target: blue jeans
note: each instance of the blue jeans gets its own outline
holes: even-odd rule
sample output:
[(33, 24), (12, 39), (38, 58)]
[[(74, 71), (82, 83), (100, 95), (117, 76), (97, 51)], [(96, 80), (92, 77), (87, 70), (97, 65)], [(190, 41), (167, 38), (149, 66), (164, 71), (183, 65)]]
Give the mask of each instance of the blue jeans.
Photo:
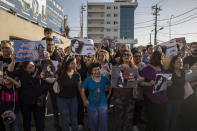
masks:
[(88, 113), (89, 124), (90, 126), (91, 131), (108, 131), (108, 107), (104, 107), (102, 108), (89, 108), (87, 109)]
[(61, 114), (61, 121), (62, 131), (70, 131), (69, 124), (71, 124), (72, 130), (73, 131), (78, 131), (78, 118), (77, 120), (78, 114), (77, 115), (78, 111), (78, 107), (77, 96), (76, 96), (72, 98), (69, 98), (71, 99), (57, 97), (57, 102), (58, 108)]
[(177, 118), (180, 114), (181, 105), (183, 101), (179, 100), (168, 100), (166, 114), (165, 127), (165, 131), (180, 131), (180, 123), (181, 122), (177, 121)]
[(20, 127), (19, 120), (20, 122), (19, 116), (19, 112), (14, 115), (16, 115), (16, 119), (15, 120), (12, 124), (8, 125), (5, 125), (5, 131), (12, 131), (12, 130), (16, 131), (20, 131)]

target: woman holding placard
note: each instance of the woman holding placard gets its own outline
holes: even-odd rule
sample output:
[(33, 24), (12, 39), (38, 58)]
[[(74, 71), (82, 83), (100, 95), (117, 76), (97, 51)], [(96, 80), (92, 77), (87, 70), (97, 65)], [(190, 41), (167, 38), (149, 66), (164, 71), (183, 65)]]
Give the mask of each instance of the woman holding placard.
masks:
[[(132, 130), (132, 127), (134, 108), (135, 103), (133, 97), (132, 98), (133, 93), (133, 89), (131, 88), (127, 88), (121, 87), (123, 88), (114, 88), (113, 91), (113, 95), (112, 99), (114, 106), (115, 113), (114, 111), (114, 113), (116, 118), (115, 119), (116, 121), (114, 126), (114, 130), (119, 131), (124, 131), (128, 130), (128, 131)], [(129, 68), (135, 68), (135, 66), (133, 60), (133, 56), (129, 50), (124, 50), (120, 57), (119, 67), (120, 67), (127, 71), (127, 74), (127, 75), (131, 73), (128, 72), (129, 70)], [(123, 73), (123, 77), (126, 78), (125, 70)], [(124, 83), (123, 87), (125, 85)]]
[(160, 52), (156, 51), (151, 55), (149, 63), (151, 63), (141, 71), (140, 70), (140, 75), (146, 80), (140, 83), (140, 84), (143, 88), (144, 86), (144, 97), (147, 110), (147, 115), (148, 121), (146, 129), (148, 131), (163, 131), (164, 129), (164, 125), (166, 106), (168, 98), (167, 97), (167, 92), (165, 91), (153, 94), (153, 89), (155, 82), (156, 78), (156, 74), (165, 74), (165, 70), (163, 69), (161, 61), (162, 61), (162, 55)]

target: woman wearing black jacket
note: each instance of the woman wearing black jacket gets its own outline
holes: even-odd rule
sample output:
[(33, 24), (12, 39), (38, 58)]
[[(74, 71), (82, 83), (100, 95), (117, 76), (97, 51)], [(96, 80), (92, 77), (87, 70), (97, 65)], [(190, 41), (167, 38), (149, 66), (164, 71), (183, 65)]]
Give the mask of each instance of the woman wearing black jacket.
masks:
[(19, 79), (21, 83), (20, 99), (23, 117), (23, 125), (24, 131), (30, 131), (31, 129), (31, 114), (33, 113), (35, 121), (36, 127), (36, 131), (44, 131), (44, 111), (45, 107), (44, 98), (44, 90), (45, 89), (41, 88), (41, 83), (40, 74), (32, 61), (29, 61), (23, 62), (22, 67), (21, 69), (13, 71), (13, 69), (15, 63), (13, 59), (12, 62), (9, 66), (7, 70), (12, 71), (13, 75)]

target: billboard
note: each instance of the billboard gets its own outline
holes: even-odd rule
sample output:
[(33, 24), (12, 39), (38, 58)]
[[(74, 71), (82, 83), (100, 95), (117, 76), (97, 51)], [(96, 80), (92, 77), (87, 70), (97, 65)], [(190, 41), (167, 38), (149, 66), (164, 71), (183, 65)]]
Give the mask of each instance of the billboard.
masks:
[(56, 0), (0, 0), (0, 9), (4, 10), (8, 10), (10, 9), (17, 13), (17, 15), (22, 17), (26, 19), (39, 24), (42, 26), (51, 28), (56, 32), (63, 34), (64, 16), (63, 11), (63, 7), (59, 6), (61, 5), (57, 3)]

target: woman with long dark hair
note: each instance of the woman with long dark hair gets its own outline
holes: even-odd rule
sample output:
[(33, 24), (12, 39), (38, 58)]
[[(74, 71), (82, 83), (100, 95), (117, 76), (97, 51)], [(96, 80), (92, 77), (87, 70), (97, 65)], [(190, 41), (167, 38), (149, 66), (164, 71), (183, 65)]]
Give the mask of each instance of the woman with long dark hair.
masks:
[(156, 74), (160, 74), (165, 73), (165, 71), (162, 66), (162, 55), (160, 52), (156, 51), (150, 57), (149, 65), (147, 65), (141, 72), (140, 70), (140, 75), (146, 80), (140, 83), (140, 84), (143, 88), (144, 86), (144, 96), (147, 112), (147, 116), (148, 120), (146, 128), (147, 131), (163, 131), (164, 129), (164, 125), (166, 106), (168, 98), (167, 97), (167, 92), (165, 91), (158, 93), (153, 94), (153, 88), (155, 83), (156, 75)]
[(57, 81), (60, 88), (60, 93), (58, 94), (57, 101), (58, 108), (61, 114), (62, 131), (70, 131), (69, 123), (70, 124), (71, 124), (72, 131), (78, 131), (78, 122), (77, 118), (78, 108), (77, 95), (77, 91), (80, 87), (81, 83), (81, 79), (79, 73), (76, 72), (76, 60), (74, 56), (71, 56), (69, 55), (65, 57), (63, 63), (58, 72), (58, 76)]
[(167, 88), (168, 98), (167, 110), (166, 121), (166, 128), (165, 126), (166, 131), (177, 131), (181, 130), (179, 129), (180, 125), (178, 125), (177, 120), (177, 119), (180, 114), (181, 105), (182, 105), (184, 98), (184, 94), (185, 76), (185, 72), (183, 68), (183, 62), (182, 58), (178, 56), (174, 56), (171, 61), (168, 71), (168, 73), (172, 73), (172, 84), (171, 86)]

